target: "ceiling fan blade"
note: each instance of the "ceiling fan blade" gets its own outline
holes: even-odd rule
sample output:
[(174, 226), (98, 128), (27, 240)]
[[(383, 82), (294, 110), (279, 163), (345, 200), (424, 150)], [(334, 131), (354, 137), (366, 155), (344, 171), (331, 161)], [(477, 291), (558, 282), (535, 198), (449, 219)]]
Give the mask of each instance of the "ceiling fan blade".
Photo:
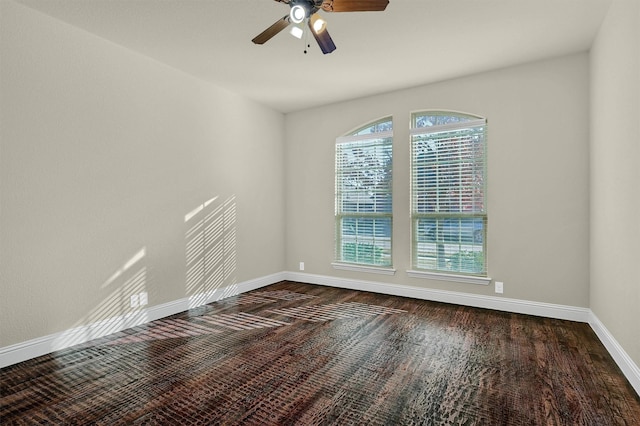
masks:
[(312, 20), (309, 20), (309, 27), (320, 48), (324, 54), (332, 53), (336, 48), (336, 46), (325, 27), (321, 32), (315, 32), (313, 25)]
[(381, 11), (385, 10), (390, 0), (323, 0), (322, 9), (327, 12), (348, 12), (371, 11)]
[(263, 44), (287, 27), (290, 23), (289, 19), (289, 15), (287, 15), (277, 21), (261, 33), (251, 40), (256, 44)]

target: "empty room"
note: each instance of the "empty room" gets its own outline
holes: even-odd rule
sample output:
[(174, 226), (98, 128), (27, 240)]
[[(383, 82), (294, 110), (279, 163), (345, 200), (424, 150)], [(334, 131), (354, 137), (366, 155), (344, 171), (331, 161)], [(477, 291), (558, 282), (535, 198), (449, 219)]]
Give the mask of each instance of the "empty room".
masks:
[(0, 424), (422, 425), (640, 425), (640, 0), (0, 0)]

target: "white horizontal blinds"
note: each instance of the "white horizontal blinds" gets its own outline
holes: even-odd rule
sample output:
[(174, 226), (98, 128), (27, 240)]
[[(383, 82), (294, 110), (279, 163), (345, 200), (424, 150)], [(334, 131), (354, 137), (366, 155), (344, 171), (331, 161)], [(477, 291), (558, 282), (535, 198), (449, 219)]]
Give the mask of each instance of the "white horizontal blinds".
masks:
[(435, 212), (448, 213), (484, 213), (484, 125), (436, 133), (413, 135), (413, 170), (414, 174), (413, 193), (416, 203), (414, 207), (418, 213)]
[(338, 206), (343, 213), (391, 213), (391, 138), (383, 138), (363, 141), (339, 143), (336, 149), (337, 153), (336, 158), (337, 180), (339, 200)]
[(485, 250), (486, 218), (485, 201), (486, 121), (468, 115), (433, 114), (414, 114), (412, 133), (412, 204), (413, 268), (486, 276)]
[(362, 128), (348, 136), (337, 138), (336, 147), (336, 260), (342, 262), (381, 266), (391, 266), (392, 188), (392, 133), (388, 130), (392, 124), (389, 118), (388, 121), (378, 122)]

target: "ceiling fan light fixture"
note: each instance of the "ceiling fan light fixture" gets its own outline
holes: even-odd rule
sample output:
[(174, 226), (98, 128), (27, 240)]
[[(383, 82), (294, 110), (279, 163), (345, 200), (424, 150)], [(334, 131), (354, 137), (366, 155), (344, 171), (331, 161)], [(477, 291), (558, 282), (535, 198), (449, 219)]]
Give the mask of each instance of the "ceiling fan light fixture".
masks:
[(302, 22), (306, 17), (307, 12), (305, 8), (303, 6), (299, 5), (295, 5), (291, 7), (290, 14), (290, 19), (293, 23), (298, 24)]
[(290, 32), (290, 34), (299, 39), (302, 39), (303, 33), (303, 29), (297, 26), (292, 26)]
[(320, 29), (320, 32), (316, 31), (317, 20), (321, 19), (314, 19), (315, 15), (312, 15), (308, 22), (309, 27), (311, 32), (318, 44), (324, 55), (333, 52), (336, 48), (335, 44), (330, 36), (328, 31), (325, 26), (319, 25)]
[(312, 29), (317, 34), (318, 34), (322, 32), (326, 29), (327, 24), (326, 21), (321, 18), (316, 14), (315, 14), (310, 17)]

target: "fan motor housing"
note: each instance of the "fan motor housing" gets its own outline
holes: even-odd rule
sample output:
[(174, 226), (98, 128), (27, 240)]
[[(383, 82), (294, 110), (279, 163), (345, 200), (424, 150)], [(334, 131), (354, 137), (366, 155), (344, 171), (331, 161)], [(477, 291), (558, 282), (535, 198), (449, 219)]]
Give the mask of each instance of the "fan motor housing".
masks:
[(306, 14), (307, 17), (311, 16), (314, 13), (318, 11), (322, 4), (323, 0), (291, 0), (288, 2), (291, 8), (296, 6), (300, 6), (304, 8), (307, 13)]

